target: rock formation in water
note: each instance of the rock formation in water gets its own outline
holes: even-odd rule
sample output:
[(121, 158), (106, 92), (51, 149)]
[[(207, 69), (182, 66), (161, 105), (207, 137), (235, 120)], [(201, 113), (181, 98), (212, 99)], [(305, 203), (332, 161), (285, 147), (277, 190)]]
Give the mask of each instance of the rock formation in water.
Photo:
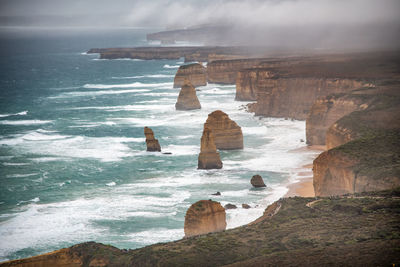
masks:
[(198, 159), (198, 169), (221, 169), (223, 165), (216, 147), (214, 140), (213, 134), (207, 123), (205, 123), (203, 133), (201, 139), (201, 146), (200, 153)]
[(251, 179), (251, 181), (250, 181), (253, 186), (257, 188), (258, 187), (266, 187), (266, 186), (261, 176), (259, 175), (254, 175)]
[(229, 203), (224, 206), (225, 210), (232, 209), (237, 209), (237, 206), (233, 204)]
[(184, 227), (185, 237), (195, 236), (209, 233), (222, 231), (226, 229), (226, 215), (225, 210), (220, 203), (210, 200), (200, 200), (192, 205), (187, 211), (185, 217)]
[(175, 107), (178, 110), (186, 110), (201, 109), (201, 106), (196, 94), (196, 90), (195, 88), (187, 78), (185, 82), (180, 91)]
[(249, 205), (244, 203), (243, 205), (242, 203), (242, 208), (246, 209), (250, 209), (252, 207)]
[(207, 78), (206, 69), (202, 64), (198, 63), (192, 63), (194, 64), (183, 65), (179, 67), (175, 76), (174, 81), (174, 88), (178, 88), (184, 85), (185, 84), (185, 80), (188, 79), (192, 85), (196, 87), (199, 86), (203, 86), (207, 85)]
[(159, 144), (158, 140), (154, 138), (154, 134), (151, 128), (145, 127), (144, 128), (144, 132), (146, 139), (147, 151), (153, 152), (155, 151), (160, 152), (161, 150), (160, 144)]
[(212, 131), (214, 138), (215, 144), (217, 148), (222, 150), (243, 149), (243, 136), (242, 132), (241, 127), (237, 125), (237, 123), (230, 119), (228, 115), (220, 110), (218, 110), (209, 114), (206, 122), (208, 126)]

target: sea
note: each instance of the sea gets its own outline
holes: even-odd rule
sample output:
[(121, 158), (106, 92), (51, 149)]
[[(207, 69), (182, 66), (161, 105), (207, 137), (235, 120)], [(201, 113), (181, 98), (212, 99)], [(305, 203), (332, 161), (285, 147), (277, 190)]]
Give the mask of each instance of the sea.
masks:
[[(303, 166), (312, 161), (317, 152), (305, 149), (305, 122), (281, 118), (260, 118), (245, 110), (246, 102), (235, 102), (235, 86), (214, 84), (198, 87), (196, 92), (203, 108), (192, 111), (177, 111), (174, 106), (180, 89), (173, 88), (173, 80), (178, 67), (184, 64), (184, 60), (101, 60), (97, 54), (85, 54), (90, 48), (148, 46), (146, 35), (150, 29), (94, 29), (0, 28), (0, 261), (29, 257), (87, 241), (95, 241), (126, 249), (133, 249), (156, 243), (177, 240), (183, 238), (185, 213), (192, 203), (204, 199), (212, 199), (224, 205), (228, 203), (236, 205), (237, 209), (227, 210), (227, 228), (233, 228), (246, 224), (261, 216), (266, 207), (286, 194), (288, 185), (301, 179), (299, 173), (306, 170)], [(203, 126), (210, 112), (221, 109), (243, 128), (244, 150), (220, 151), (223, 167), (219, 170), (197, 170), (197, 163)], [(151, 127), (164, 152), (172, 153), (146, 152), (144, 126)], [(255, 174), (262, 175), (267, 188), (256, 189), (251, 186), (250, 179)], [(243, 203), (250, 205), (250, 209), (241, 208)], [(211, 195), (219, 191), (221, 196)]]

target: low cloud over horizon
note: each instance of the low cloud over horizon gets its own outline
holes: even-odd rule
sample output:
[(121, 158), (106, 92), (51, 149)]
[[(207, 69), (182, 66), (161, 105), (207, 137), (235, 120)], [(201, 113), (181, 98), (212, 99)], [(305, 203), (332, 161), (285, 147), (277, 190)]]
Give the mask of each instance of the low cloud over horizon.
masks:
[(104, 0), (89, 0), (85, 1), (73, 0), (66, 1), (56, 0), (0, 0), (0, 26), (78, 27), (94, 27), (101, 28), (124, 27), (134, 27), (168, 29), (185, 28), (203, 24), (222, 25), (228, 25), (232, 28), (230, 41), (239, 44), (251, 39), (253, 43), (261, 43), (267, 42), (274, 44), (281, 42), (297, 42), (302, 45), (310, 41), (318, 41), (320, 46), (359, 43), (370, 43), (375, 46), (388, 45), (395, 48), (399, 44), (400, 28), (400, 0), (350, 0), (346, 1), (318, 0), (249, 0), (245, 1), (231, 0), (205, 0), (201, 1), (189, 0), (150, 1), (140, 0), (133, 1), (123, 0), (108, 1)]

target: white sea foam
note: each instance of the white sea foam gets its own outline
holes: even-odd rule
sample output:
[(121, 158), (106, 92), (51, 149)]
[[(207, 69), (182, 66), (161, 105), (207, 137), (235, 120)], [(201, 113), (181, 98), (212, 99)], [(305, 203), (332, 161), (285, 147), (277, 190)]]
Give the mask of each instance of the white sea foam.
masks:
[(122, 84), (113, 84), (109, 85), (103, 84), (86, 84), (83, 86), (84, 88), (97, 89), (102, 89), (121, 88), (141, 88), (154, 87), (167, 86), (171, 86), (174, 84), (170, 82), (166, 83), (148, 83), (134, 82), (136, 83)]
[(112, 77), (112, 79), (132, 79), (149, 78), (171, 78), (175, 77), (175, 75), (163, 74), (153, 74), (149, 75), (142, 75), (134, 76), (118, 77)]
[(123, 94), (128, 94), (146, 92), (151, 91), (147, 89), (131, 89), (129, 90), (105, 90), (93, 91), (89, 91), (71, 92), (63, 93), (57, 96), (47, 97), (51, 99), (64, 98), (73, 97), (92, 96), (104, 95)]
[(174, 229), (158, 228), (154, 228), (148, 230), (128, 235), (130, 237), (130, 241), (141, 243), (145, 245), (154, 244), (152, 243), (161, 242), (166, 242), (171, 241), (178, 240), (184, 237), (184, 230), (182, 229)]
[(14, 174), (6, 175), (7, 178), (22, 178), (26, 177), (35, 176), (39, 175), (41, 173), (30, 173), (28, 174)]
[(35, 125), (48, 124), (53, 122), (54, 121), (46, 120), (0, 120), (0, 124), (5, 125), (14, 125), (18, 126), (27, 125)]
[(17, 163), (3, 162), (2, 164), (5, 166), (18, 166), (31, 165), (28, 163)]
[(114, 186), (117, 184), (115, 182), (111, 182), (106, 184), (108, 186)]
[(179, 65), (172, 65), (166, 64), (162, 67), (164, 68), (171, 69), (179, 68), (181, 66)]
[(12, 114), (0, 114), (0, 118), (11, 116), (20, 116), (27, 115), (28, 113), (28, 111), (24, 111), (20, 112)]

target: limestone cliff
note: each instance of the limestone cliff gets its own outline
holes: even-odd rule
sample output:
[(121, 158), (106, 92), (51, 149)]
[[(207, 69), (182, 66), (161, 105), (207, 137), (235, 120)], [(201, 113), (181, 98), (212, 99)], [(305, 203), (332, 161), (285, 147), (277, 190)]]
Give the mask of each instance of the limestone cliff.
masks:
[(207, 82), (206, 69), (202, 64), (198, 63), (194, 63), (192, 64), (184, 65), (180, 66), (175, 76), (174, 81), (174, 88), (178, 88), (184, 85), (185, 83), (185, 79), (188, 79), (192, 85), (196, 87), (199, 86), (203, 86), (207, 85)]
[(207, 123), (205, 123), (203, 133), (201, 139), (201, 146), (200, 153), (198, 159), (198, 169), (221, 169), (223, 164), (222, 164), (219, 153), (217, 152), (216, 147), (214, 142), (214, 138), (212, 132)]
[(264, 87), (265, 79), (269, 79), (275, 76), (274, 72), (271, 69), (254, 68), (238, 71), (237, 75), (236, 84), (236, 93), (235, 100), (240, 101), (253, 101), (257, 100), (258, 88)]
[(340, 195), (350, 193), (391, 189), (400, 186), (400, 130), (390, 131), (371, 137), (360, 138), (333, 149), (327, 151), (318, 156), (313, 163), (313, 173), (314, 171), (313, 183), (316, 196), (321, 196)]
[(228, 115), (220, 110), (218, 110), (209, 114), (206, 123), (211, 130), (213, 134), (216, 147), (217, 148), (222, 150), (243, 149), (243, 136), (242, 131), (240, 126), (238, 126), (236, 122), (230, 119)]
[(310, 113), (307, 118), (306, 123), (306, 136), (307, 144), (312, 145), (325, 145), (326, 141), (326, 133), (329, 127), (333, 125), (338, 120), (351, 112), (368, 108), (374, 97), (373, 92), (372, 94), (368, 88), (364, 90), (357, 90), (353, 91), (348, 94), (338, 94), (330, 95), (324, 98), (316, 100), (312, 105)]
[(159, 144), (158, 140), (154, 138), (154, 134), (151, 128), (145, 127), (144, 128), (144, 132), (146, 139), (147, 151), (153, 152), (156, 151), (160, 152), (161, 150), (160, 144)]
[(255, 115), (271, 117), (287, 117), (302, 120), (306, 119), (314, 101), (330, 94), (337, 93), (347, 92), (364, 86), (364, 83), (356, 80), (348, 79), (314, 78), (293, 78), (279, 77), (278, 75), (271, 78), (265, 78), (262, 82), (258, 82), (257, 102), (254, 107)]
[(226, 214), (224, 209), (219, 202), (208, 200), (200, 200), (192, 205), (187, 211), (185, 216), (185, 220), (184, 227), (185, 237), (197, 236), (198, 235), (222, 231), (226, 229)]
[(185, 82), (180, 91), (175, 107), (178, 110), (188, 110), (199, 109), (202, 107), (201, 106), (196, 94), (196, 90), (194, 86), (190, 83), (190, 81), (186, 79)]

